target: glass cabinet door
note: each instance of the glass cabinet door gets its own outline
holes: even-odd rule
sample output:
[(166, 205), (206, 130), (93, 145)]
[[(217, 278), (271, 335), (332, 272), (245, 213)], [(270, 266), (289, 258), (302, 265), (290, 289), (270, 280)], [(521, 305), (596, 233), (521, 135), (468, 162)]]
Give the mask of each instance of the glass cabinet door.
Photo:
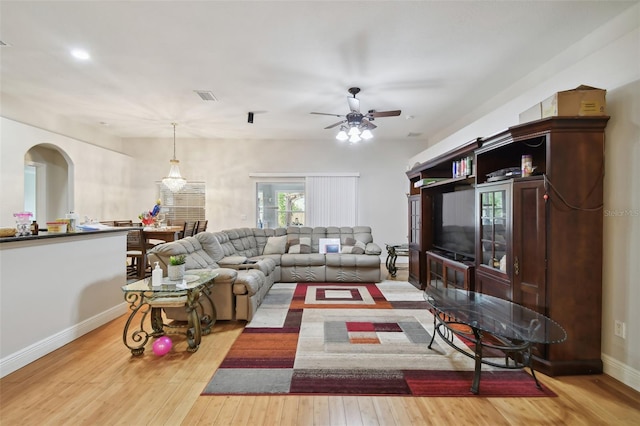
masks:
[(421, 207), (420, 205), (421, 199), (419, 195), (417, 196), (411, 196), (409, 200), (409, 207), (410, 211), (409, 218), (410, 222), (409, 243), (411, 244), (420, 245), (421, 227)]
[(510, 184), (500, 184), (487, 186), (479, 189), (480, 211), (479, 219), (480, 221), (480, 263), (485, 266), (505, 274), (507, 273), (508, 257), (508, 224), (510, 196)]

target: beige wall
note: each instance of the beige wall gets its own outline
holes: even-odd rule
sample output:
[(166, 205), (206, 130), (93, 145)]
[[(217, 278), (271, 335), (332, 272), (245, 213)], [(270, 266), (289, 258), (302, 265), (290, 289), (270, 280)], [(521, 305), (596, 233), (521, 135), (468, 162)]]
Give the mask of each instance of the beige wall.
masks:
[[(640, 5), (637, 5), (564, 52), (541, 66), (512, 86), (488, 100), (482, 107), (461, 119), (459, 123), (431, 139), (439, 142), (408, 160), (409, 166), (425, 161), (479, 136), (488, 136), (518, 123), (518, 114), (557, 91), (569, 89), (584, 84), (607, 89), (607, 112), (611, 117), (606, 130), (605, 164), (604, 237), (603, 317), (602, 322), (602, 349), (606, 372), (640, 391), (640, 285), (637, 280), (640, 275), (640, 162)], [(626, 340), (613, 334), (615, 320), (625, 321), (627, 329)], [(571, 283), (578, 291), (580, 283)]]
[[(132, 173), (135, 169), (134, 160), (131, 156), (84, 142), (80, 140), (4, 118), (0, 118), (0, 170), (2, 182), (0, 186), (0, 227), (14, 226), (13, 213), (24, 210), (24, 170), (25, 154), (33, 147), (40, 144), (47, 144), (57, 148), (72, 166), (74, 177), (68, 188), (71, 194), (76, 194), (66, 204), (65, 208), (95, 218), (116, 218), (128, 211), (131, 198), (129, 189)], [(55, 219), (55, 217), (47, 217), (45, 221)], [(51, 215), (57, 215), (57, 211), (52, 211)]]
[[(207, 200), (207, 217), (210, 229), (224, 229), (236, 227), (254, 227), (256, 222), (255, 188), (258, 179), (249, 177), (251, 173), (317, 173), (359, 172), (358, 224), (372, 226), (374, 239), (381, 244), (388, 242), (405, 242), (407, 233), (406, 194), (409, 185), (405, 173), (406, 159), (423, 149), (414, 142), (389, 142), (373, 140), (361, 145), (342, 144), (329, 136), (326, 141), (307, 141), (297, 140), (277, 141), (253, 140), (233, 141), (181, 139), (178, 132), (176, 156), (180, 161), (181, 174), (190, 180), (206, 182)], [(172, 139), (157, 142), (158, 148), (150, 151), (145, 148), (155, 143), (151, 140), (127, 139), (127, 151), (136, 161), (136, 175), (132, 187), (134, 201), (129, 216), (135, 215), (152, 206), (155, 196), (153, 183), (167, 174), (172, 153)]]

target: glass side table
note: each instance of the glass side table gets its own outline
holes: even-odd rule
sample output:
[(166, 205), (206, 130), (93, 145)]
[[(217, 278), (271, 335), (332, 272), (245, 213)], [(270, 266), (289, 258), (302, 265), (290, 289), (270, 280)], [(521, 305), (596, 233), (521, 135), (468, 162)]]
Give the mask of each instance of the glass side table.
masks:
[(387, 243), (386, 246), (387, 252), (387, 256), (385, 264), (387, 269), (392, 277), (396, 277), (397, 272), (396, 261), (398, 256), (409, 256), (409, 249), (408, 244), (391, 244)]
[[(202, 335), (209, 334), (216, 320), (216, 313), (215, 306), (211, 298), (211, 288), (217, 273), (210, 270), (194, 270), (187, 273), (182, 281), (176, 282), (163, 278), (163, 286), (151, 287), (151, 277), (140, 280), (122, 287), (125, 301), (129, 304), (130, 314), (126, 322), (123, 332), (123, 342), (131, 351), (134, 356), (143, 355), (146, 344), (150, 338), (163, 336), (166, 328), (185, 329), (188, 345), (187, 351), (194, 352), (198, 350)], [(187, 313), (188, 320), (186, 326), (176, 326), (172, 324), (164, 324), (162, 317), (162, 311), (163, 307), (184, 307)], [(209, 305), (212, 314), (208, 315), (202, 305), (203, 302)], [(150, 331), (148, 327), (147, 316), (150, 316)]]

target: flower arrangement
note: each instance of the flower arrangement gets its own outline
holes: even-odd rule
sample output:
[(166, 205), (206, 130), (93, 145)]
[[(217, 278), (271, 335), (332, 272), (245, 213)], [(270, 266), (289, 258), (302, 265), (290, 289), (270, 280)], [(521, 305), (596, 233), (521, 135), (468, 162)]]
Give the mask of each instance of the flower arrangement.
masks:
[(161, 200), (159, 198), (151, 211), (141, 213), (138, 217), (145, 226), (154, 225), (156, 218), (160, 211)]
[(169, 264), (172, 265), (180, 265), (185, 264), (186, 260), (186, 255), (183, 254), (181, 255), (170, 256), (169, 260)]

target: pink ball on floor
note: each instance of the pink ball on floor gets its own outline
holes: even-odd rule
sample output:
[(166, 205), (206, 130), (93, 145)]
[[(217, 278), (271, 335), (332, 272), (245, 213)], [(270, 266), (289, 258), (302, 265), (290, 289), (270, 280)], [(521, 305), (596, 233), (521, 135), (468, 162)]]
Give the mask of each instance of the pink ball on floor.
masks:
[(153, 344), (153, 351), (155, 355), (159, 356), (163, 356), (167, 354), (171, 350), (172, 346), (172, 342), (170, 338), (166, 336), (162, 336), (156, 340)]

